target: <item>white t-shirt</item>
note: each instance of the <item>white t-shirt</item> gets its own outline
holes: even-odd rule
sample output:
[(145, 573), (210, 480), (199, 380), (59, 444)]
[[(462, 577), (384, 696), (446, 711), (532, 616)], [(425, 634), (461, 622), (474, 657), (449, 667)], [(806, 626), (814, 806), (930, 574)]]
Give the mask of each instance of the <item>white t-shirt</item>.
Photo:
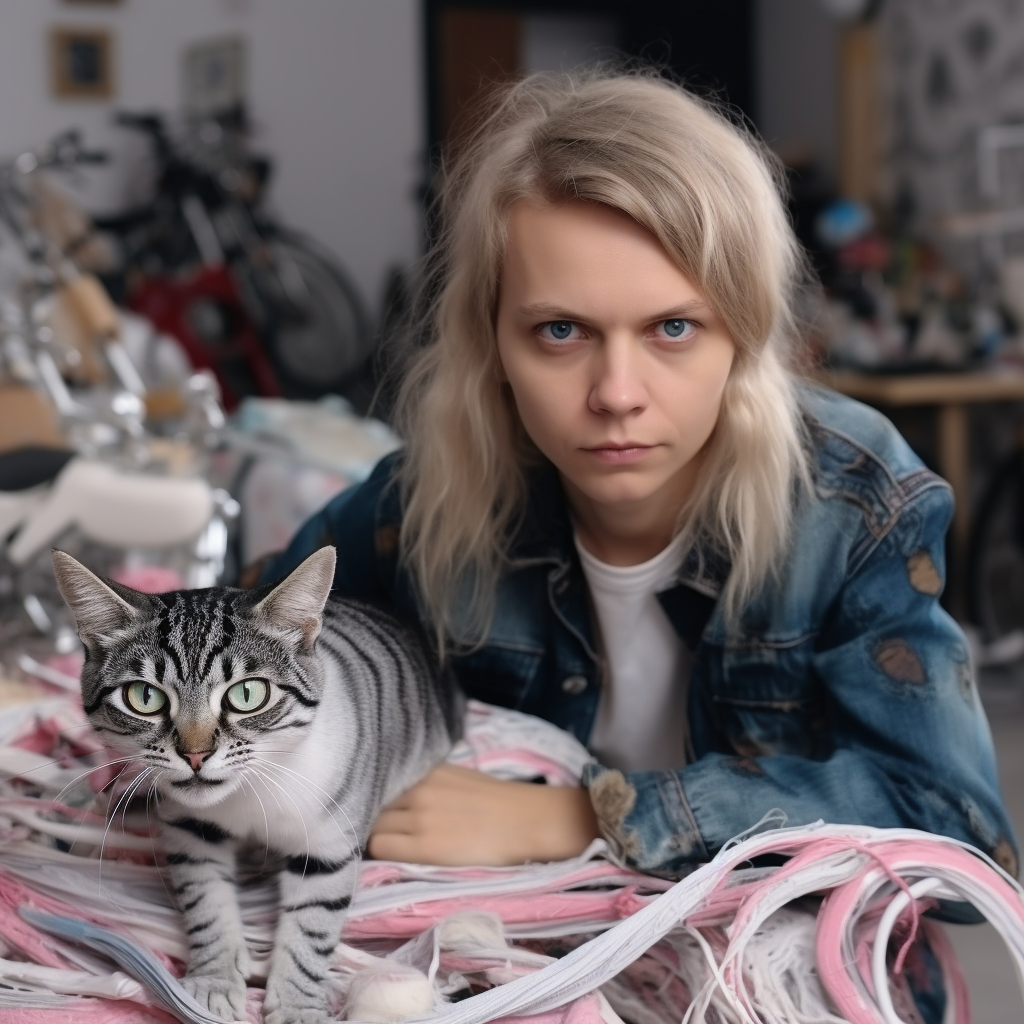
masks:
[(596, 610), (607, 668), (596, 720), (589, 746), (603, 764), (629, 771), (677, 768), (686, 763), (688, 749), (686, 702), (692, 658), (676, 632), (655, 595), (673, 583), (683, 556), (683, 537), (678, 537), (655, 557), (641, 564), (623, 567), (607, 565), (586, 550), (576, 536), (576, 545)]

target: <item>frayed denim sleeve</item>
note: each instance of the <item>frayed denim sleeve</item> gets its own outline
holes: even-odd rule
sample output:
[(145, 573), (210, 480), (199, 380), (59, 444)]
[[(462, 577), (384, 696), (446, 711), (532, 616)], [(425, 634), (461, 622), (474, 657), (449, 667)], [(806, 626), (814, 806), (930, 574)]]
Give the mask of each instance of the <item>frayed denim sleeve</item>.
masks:
[[(825, 822), (913, 828), (960, 839), (980, 848), (1014, 876), (1018, 868), (1017, 844), (1000, 795), (991, 736), (975, 686), (968, 647), (960, 628), (938, 603), (944, 580), (944, 537), (953, 505), (946, 486), (935, 486), (916, 494), (885, 535), (858, 549), (842, 586), (826, 610), (802, 671), (809, 677), (792, 684), (806, 687), (819, 709), (813, 753), (797, 752), (794, 739), (784, 740), (786, 707), (771, 707), (759, 722), (743, 708), (748, 733), (731, 747), (720, 735), (710, 746), (696, 735), (697, 761), (676, 771), (623, 772), (592, 764), (583, 775), (604, 835), (621, 861), (646, 872), (678, 877), (775, 810), (791, 825)], [(719, 673), (713, 699), (719, 716), (729, 697), (729, 673)]]

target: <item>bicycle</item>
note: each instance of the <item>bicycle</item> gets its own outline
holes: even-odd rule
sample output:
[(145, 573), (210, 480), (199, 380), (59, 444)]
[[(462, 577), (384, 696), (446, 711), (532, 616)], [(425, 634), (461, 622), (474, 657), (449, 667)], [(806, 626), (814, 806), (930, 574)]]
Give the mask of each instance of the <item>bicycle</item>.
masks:
[(1024, 659), (1024, 428), (1020, 428), (1013, 450), (994, 470), (984, 491), (972, 526), (969, 551), (968, 610), (970, 619), (981, 631), (978, 661), (984, 665), (1003, 665)]
[[(181, 404), (185, 413), (182, 443), (176, 445), (152, 436), (145, 424), (147, 388), (119, 341), (119, 315), (95, 279), (80, 273), (59, 242), (37, 227), (34, 176), (40, 169), (66, 169), (91, 158), (70, 132), (53, 144), (0, 165), (0, 221), (25, 260), (17, 286), (0, 299), (0, 374), (9, 392), (35, 402), (52, 427), (42, 443), (28, 444), (0, 453), (0, 598), (15, 605), (38, 633), (49, 635), (59, 651), (78, 645), (66, 624), (60, 625), (61, 606), (48, 567), (40, 569), (41, 555), (74, 528), (74, 544), (105, 572), (140, 553), (160, 549), (180, 564), (182, 585), (209, 586), (221, 579), (229, 552), (229, 525), (238, 515), (237, 501), (205, 480), (206, 452), (221, 442), (225, 422), (212, 381), (200, 375), (187, 382)], [(76, 336), (71, 344), (50, 326), (54, 303), (64, 301), (68, 315), (60, 324)], [(5, 645), (18, 638), (19, 615), (10, 610), (2, 616)], [(88, 360), (94, 365), (89, 374), (80, 372)]]
[(97, 227), (117, 235), (125, 251), (125, 301), (182, 341), (195, 365), (210, 367), (219, 377), (229, 409), (244, 395), (315, 397), (344, 390), (364, 365), (373, 346), (368, 316), (358, 291), (330, 253), (308, 237), (280, 226), (263, 211), (262, 199), (270, 173), (269, 161), (249, 156), (244, 150), (245, 117), (243, 113), (200, 122), (181, 140), (172, 140), (161, 115), (120, 113), (117, 123), (148, 136), (158, 165), (157, 194), (152, 204), (121, 216), (97, 221)]

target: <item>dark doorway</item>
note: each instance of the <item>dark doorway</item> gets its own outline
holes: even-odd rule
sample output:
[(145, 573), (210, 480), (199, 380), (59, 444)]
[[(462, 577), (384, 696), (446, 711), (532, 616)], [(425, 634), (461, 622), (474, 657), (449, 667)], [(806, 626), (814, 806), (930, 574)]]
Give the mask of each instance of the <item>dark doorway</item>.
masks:
[(428, 140), (435, 160), (440, 146), (463, 131), (481, 86), (525, 70), (556, 69), (618, 52), (640, 57), (669, 70), (699, 92), (713, 93), (752, 118), (753, 114), (753, 0), (629, 0), (423, 0), (426, 53)]

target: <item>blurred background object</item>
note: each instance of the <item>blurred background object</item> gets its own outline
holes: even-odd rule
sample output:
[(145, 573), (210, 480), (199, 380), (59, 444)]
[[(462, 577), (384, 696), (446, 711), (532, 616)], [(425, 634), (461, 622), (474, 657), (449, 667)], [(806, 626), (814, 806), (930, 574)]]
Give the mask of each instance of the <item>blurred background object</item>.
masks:
[[(478, 99), (496, 82), (532, 70), (567, 70), (590, 61), (639, 61), (661, 68), (753, 125), (777, 155), (788, 181), (792, 221), (819, 277), (802, 295), (812, 377), (881, 408), (956, 492), (944, 602), (970, 631), (1016, 820), (1024, 824), (1020, 729), (1024, 722), (1024, 65), (1024, 2), (1015, 0), (244, 0), (5, 0), (0, 38), (0, 677), (29, 674), (38, 686), (66, 686), (76, 647), (50, 581), (45, 548), (58, 543), (118, 578), (149, 589), (235, 580), (244, 566), (282, 546), (297, 524), (401, 441), (388, 426), (390, 373), (422, 339), (420, 260), (432, 237), (429, 209), (439, 168), (471, 124)], [(1012, 967), (973, 932), (960, 948), (975, 979), (975, 1019), (986, 1024), (1012, 1019)]]
[(754, 29), (756, 5), (748, 0), (721, 0), (715, 5), (638, 0), (627, 4), (613, 0), (556, 0), (552, 2), (465, 0), (425, 0), (427, 103), (427, 144), (431, 150), (455, 140), (464, 131), (481, 87), (518, 73), (542, 70), (568, 70), (579, 64), (630, 55), (666, 68), (700, 91), (722, 91), (729, 102), (751, 115), (754, 109)]
[(753, 124), (780, 158), (790, 181), (792, 219), (821, 280), (802, 297), (814, 365), (831, 385), (887, 409), (925, 459), (949, 478), (957, 493), (947, 604), (990, 646), (1018, 633), (1024, 654), (1024, 602), (992, 600), (995, 574), (978, 566), (1011, 564), (1017, 541), (991, 543), (990, 523), (1017, 515), (979, 512), (1016, 500), (1001, 468), (1017, 455), (1019, 385), (1024, 366), (1024, 74), (1014, 56), (1024, 48), (1023, 5), (993, 0), (726, 0), (716, 3), (598, 0), (302, 0), (291, 11), (266, 0), (76, 2), (9, 0), (0, 50), (0, 155), (4, 156), (0, 288), (6, 295), (5, 385), (36, 386), (36, 415), (0, 421), (0, 436), (60, 436), (96, 452), (105, 429), (134, 439), (197, 428), (190, 371), (209, 372), (228, 415), (247, 400), (345, 398), (355, 414), (389, 415), (388, 374), (420, 339), (419, 259), (432, 236), (428, 213), (437, 173), (493, 84), (526, 71), (567, 69), (594, 61), (639, 61), (659, 67)]
[(291, 9), (263, 0), (77, 2), (9, 0), (0, 47), (0, 145), (4, 231), (0, 244), (0, 291), (6, 294), (5, 386), (36, 386), (36, 415), (0, 421), (0, 436), (61, 435), (78, 451), (109, 429), (126, 437), (171, 436), (195, 420), (190, 371), (209, 371), (228, 414), (250, 399), (345, 397), (355, 413), (390, 414), (383, 377), (419, 339), (419, 259), (432, 236), (428, 212), (438, 169), (471, 123), (478, 100), (494, 83), (523, 72), (626, 59), (659, 67), (753, 124), (780, 158), (790, 181), (792, 220), (821, 280), (802, 297), (814, 361), (829, 383), (887, 409), (929, 463), (948, 475), (957, 493), (948, 606), (979, 626), (979, 643), (991, 645), (1024, 628), (984, 590), (999, 586), (979, 564), (1007, 564), (1018, 544), (986, 554), (992, 516), (970, 514), (1012, 500), (1015, 490), (994, 482), (1017, 451), (1018, 385), (1024, 365), (1024, 72), (1015, 57), (1024, 47), (1023, 5), (992, 0), (727, 0), (717, 3), (597, 0), (302, 0)]

